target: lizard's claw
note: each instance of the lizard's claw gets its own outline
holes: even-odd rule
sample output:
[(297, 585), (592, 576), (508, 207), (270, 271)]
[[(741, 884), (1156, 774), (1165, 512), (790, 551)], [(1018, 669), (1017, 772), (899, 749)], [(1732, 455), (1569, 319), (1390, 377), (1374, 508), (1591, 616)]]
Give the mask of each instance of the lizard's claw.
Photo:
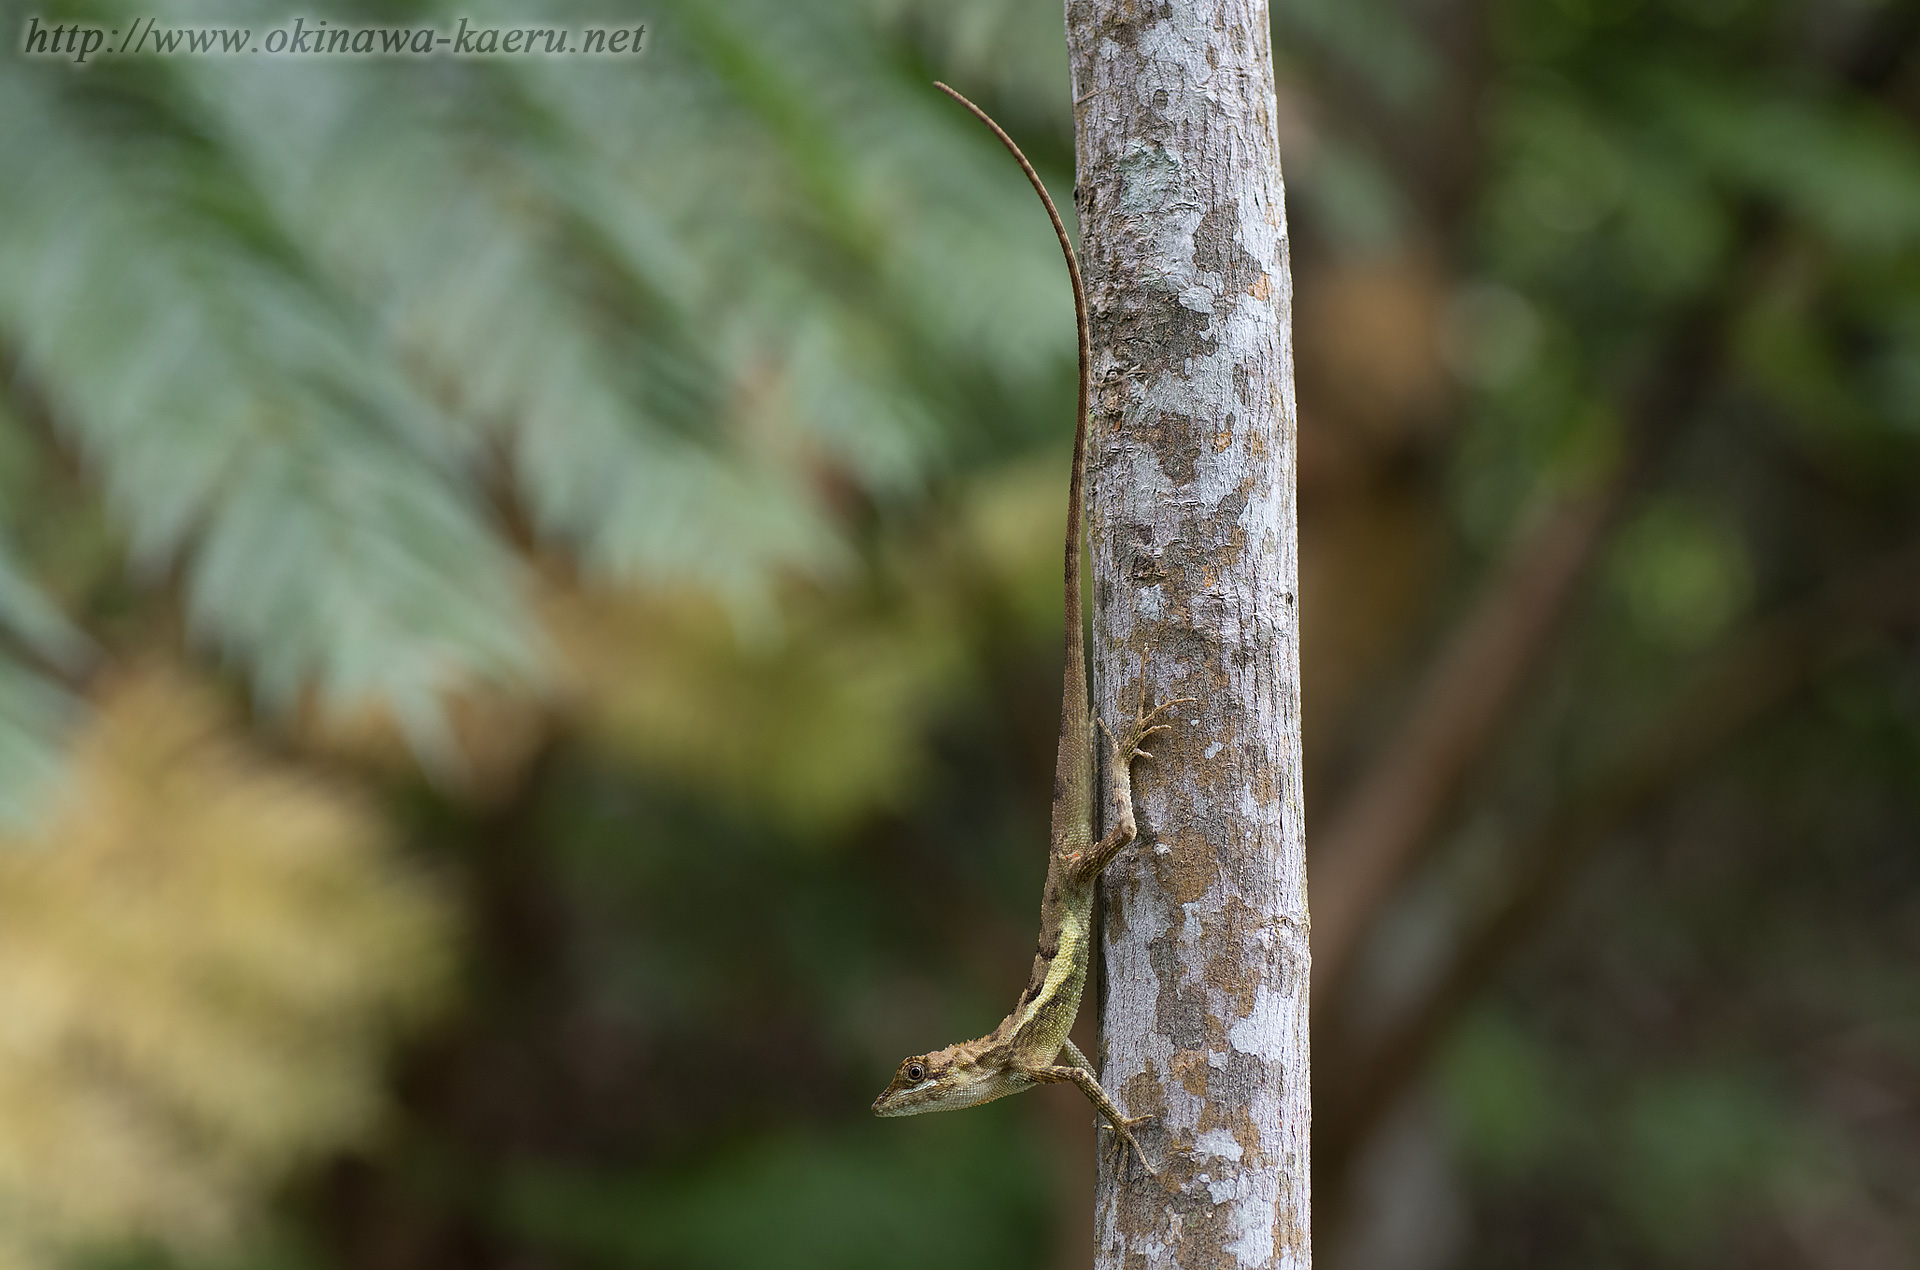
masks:
[(1171, 722), (1158, 722), (1160, 717), (1180, 705), (1193, 703), (1197, 698), (1181, 697), (1172, 699), (1148, 709), (1145, 704), (1146, 696), (1146, 682), (1143, 674), (1140, 684), (1140, 700), (1134, 717), (1120, 736), (1116, 737), (1102, 725), (1102, 731), (1107, 733), (1116, 764), (1129, 764), (1135, 757), (1153, 759), (1153, 754), (1141, 748), (1142, 742), (1151, 735), (1172, 730)]
[(1129, 1149), (1138, 1160), (1143, 1170), (1150, 1176), (1158, 1173), (1150, 1163), (1132, 1130), (1135, 1127), (1152, 1121), (1155, 1117), (1151, 1115), (1142, 1116), (1122, 1117), (1117, 1124), (1108, 1124), (1102, 1121), (1102, 1127), (1111, 1129), (1115, 1134), (1123, 1154)]

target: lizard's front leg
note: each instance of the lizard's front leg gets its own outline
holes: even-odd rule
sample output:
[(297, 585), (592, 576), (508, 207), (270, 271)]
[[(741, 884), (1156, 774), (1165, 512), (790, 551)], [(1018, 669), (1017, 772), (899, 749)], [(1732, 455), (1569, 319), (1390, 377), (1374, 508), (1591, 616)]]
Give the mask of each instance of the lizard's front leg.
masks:
[(1047, 1065), (1027, 1069), (1030, 1076), (1041, 1083), (1074, 1083), (1080, 1088), (1122, 1142), (1123, 1149), (1130, 1148), (1148, 1175), (1156, 1173), (1132, 1131), (1135, 1126), (1151, 1121), (1152, 1116), (1129, 1117), (1122, 1114), (1100, 1084), (1090, 1063), (1071, 1041), (1065, 1041), (1063, 1049), (1071, 1065)]

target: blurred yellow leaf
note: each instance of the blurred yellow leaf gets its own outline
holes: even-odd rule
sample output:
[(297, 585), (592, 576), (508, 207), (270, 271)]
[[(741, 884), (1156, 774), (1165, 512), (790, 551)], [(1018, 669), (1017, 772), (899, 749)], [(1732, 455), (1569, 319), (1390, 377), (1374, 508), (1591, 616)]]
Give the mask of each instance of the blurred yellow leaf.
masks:
[(804, 831), (828, 829), (910, 792), (923, 757), (921, 725), (962, 654), (959, 632), (899, 612), (849, 614), (826, 603), (790, 606), (776, 647), (744, 644), (720, 604), (698, 596), (554, 590), (543, 609), (548, 631), (561, 650), (572, 696), (590, 733), (632, 759), (708, 789), (748, 800)]
[(292, 721), (294, 743), (315, 754), (341, 760), (378, 778), (408, 778), (425, 774), (441, 792), (477, 807), (497, 806), (519, 791), (532, 763), (548, 737), (549, 713), (546, 702), (536, 693), (482, 683), (464, 683), (439, 695), (437, 702), (445, 729), (432, 753), (412, 743), (392, 710), (378, 700), (364, 699), (350, 706), (308, 695)]
[(0, 1266), (36, 1264), (62, 1249), (121, 1240), (152, 1240), (188, 1253), (217, 1248), (244, 1230), (251, 1209), (293, 1166), (369, 1133), (379, 1112), (381, 1056), (396, 1027), (418, 1016), (444, 988), (451, 929), (446, 905), (425, 880), (390, 856), (386, 831), (370, 809), (345, 793), (263, 758), (232, 733), (215, 699), (175, 671), (150, 667), (109, 684), (76, 747), (61, 805), (34, 840), (0, 843), (0, 1150)]

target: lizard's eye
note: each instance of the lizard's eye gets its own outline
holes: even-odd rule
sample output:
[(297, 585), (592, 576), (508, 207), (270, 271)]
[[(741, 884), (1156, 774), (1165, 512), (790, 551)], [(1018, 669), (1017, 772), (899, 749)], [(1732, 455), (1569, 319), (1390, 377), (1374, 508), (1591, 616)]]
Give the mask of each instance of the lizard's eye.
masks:
[(917, 1083), (923, 1080), (926, 1074), (924, 1066), (916, 1061), (906, 1065), (906, 1076), (909, 1081)]

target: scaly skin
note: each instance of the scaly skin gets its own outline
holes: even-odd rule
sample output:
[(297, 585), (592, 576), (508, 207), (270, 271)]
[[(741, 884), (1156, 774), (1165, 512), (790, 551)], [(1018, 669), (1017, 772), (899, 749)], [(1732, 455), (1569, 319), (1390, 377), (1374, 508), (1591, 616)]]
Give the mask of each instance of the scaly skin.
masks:
[(979, 108), (943, 83), (936, 85), (987, 125), (1017, 160), (1047, 209), (1065, 257), (1075, 303), (1079, 349), (1079, 393), (1064, 560), (1065, 665), (1061, 730), (1052, 813), (1051, 847), (1037, 951), (1029, 981), (1013, 1011), (987, 1036), (907, 1058), (872, 1107), (877, 1116), (902, 1116), (969, 1107), (1046, 1083), (1076, 1083), (1148, 1171), (1153, 1171), (1131, 1129), (1149, 1117), (1127, 1118), (1100, 1085), (1092, 1065), (1067, 1038), (1080, 1004), (1091, 953), (1093, 904), (1098, 873), (1137, 837), (1130, 782), (1133, 759), (1153, 757), (1140, 746), (1147, 737), (1171, 726), (1156, 720), (1186, 697), (1146, 710), (1143, 683), (1141, 708), (1117, 736), (1107, 732), (1110, 754), (1107, 791), (1113, 829), (1094, 842), (1095, 720), (1090, 708), (1082, 617), (1080, 564), (1090, 389), (1090, 343), (1084, 291), (1075, 255), (1062, 221), (1041, 180), (1016, 144)]

